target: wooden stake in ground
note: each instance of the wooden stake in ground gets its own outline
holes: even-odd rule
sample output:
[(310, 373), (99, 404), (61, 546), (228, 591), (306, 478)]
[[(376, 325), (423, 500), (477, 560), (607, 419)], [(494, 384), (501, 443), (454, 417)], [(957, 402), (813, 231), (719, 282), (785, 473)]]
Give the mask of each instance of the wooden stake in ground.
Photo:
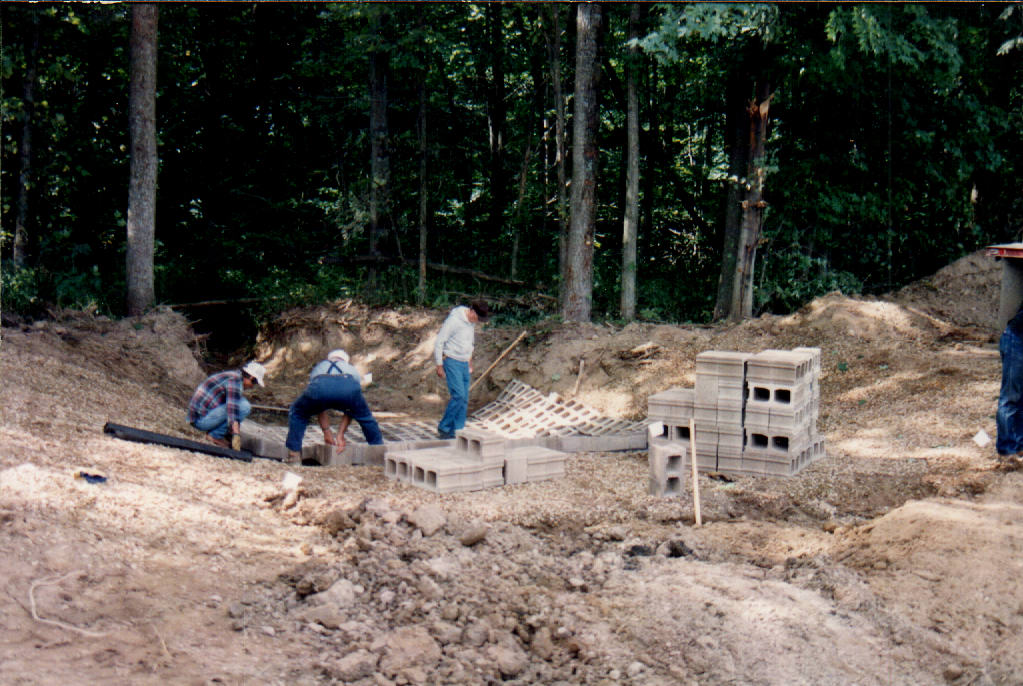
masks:
[(579, 369), (576, 381), (572, 393), (573, 398), (577, 395), (579, 387), (583, 373), (584, 365), (584, 357), (580, 357)]
[(695, 523), (697, 527), (702, 526), (702, 520), (700, 506), (700, 501), (696, 451), (695, 434), (695, 420), (691, 418), (689, 422), (690, 436), (692, 471), (693, 499), (694, 505)]
[(508, 346), (488, 368), (480, 375), (478, 379), (471, 384), (470, 388), (470, 392), (492, 371), (503, 358), (509, 354), (524, 337), (528, 334), (528, 330), (521, 332), (512, 344)]

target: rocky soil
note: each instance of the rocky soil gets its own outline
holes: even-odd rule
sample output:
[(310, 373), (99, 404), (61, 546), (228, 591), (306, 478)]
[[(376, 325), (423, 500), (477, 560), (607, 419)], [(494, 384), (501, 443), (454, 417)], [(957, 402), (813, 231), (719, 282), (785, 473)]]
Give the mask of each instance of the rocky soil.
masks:
[[(1023, 475), (975, 440), (981, 430), (992, 437), (1000, 371), (996, 345), (998, 268), (992, 259), (972, 255), (913, 287), (878, 300), (829, 294), (790, 316), (767, 316), (736, 326), (537, 324), (474, 391), (473, 408), (490, 401), (511, 378), (587, 403), (611, 416), (643, 417), (646, 396), (674, 385), (692, 386), (694, 355), (706, 349), (751, 351), (815, 344), (823, 349), (821, 428), (829, 455), (791, 478), (701, 476), (702, 527), (695, 526), (692, 497), (657, 498), (647, 494), (645, 452), (570, 455), (565, 479), (443, 496), (387, 480), (375, 467), (291, 468), (264, 459), (246, 463), (114, 439), (101, 431), (107, 421), (198, 439), (184, 421), (184, 402), (204, 372), (187, 322), (171, 311), (114, 323), (89, 313), (61, 312), (46, 322), (3, 329), (0, 347), (0, 566), (0, 673), (5, 684), (565, 684), (1017, 684), (1023, 671), (1021, 567)], [(313, 362), (327, 350), (343, 345), (375, 380), (366, 395), (382, 422), (438, 418), (444, 398), (428, 355), (444, 311), (376, 310), (340, 302), (286, 314), (262, 332), (255, 354), (269, 366), (270, 384), (254, 400), (269, 407), (290, 403)], [(487, 369), (523, 329), (493, 325), (479, 332), (476, 370)], [(80, 472), (106, 477), (102, 484), (75, 477)]]

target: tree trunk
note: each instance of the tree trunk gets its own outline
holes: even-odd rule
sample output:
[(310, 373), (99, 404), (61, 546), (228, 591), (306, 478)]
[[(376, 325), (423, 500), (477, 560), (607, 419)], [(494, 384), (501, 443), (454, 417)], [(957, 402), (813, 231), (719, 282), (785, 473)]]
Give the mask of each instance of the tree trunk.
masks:
[(135, 316), (143, 314), (154, 302), (154, 261), (156, 185), (158, 162), (155, 123), (158, 9), (156, 3), (141, 3), (132, 6), (132, 22), (130, 44), (129, 122), (130, 136), (130, 175), (127, 220), (126, 271), (128, 315)]
[(38, 9), (31, 7), (33, 30), (26, 57), (26, 68), (23, 79), (23, 124), (21, 142), (19, 149), (20, 165), (18, 195), (12, 251), (12, 260), (16, 267), (24, 267), (27, 261), (29, 199), (32, 189), (32, 138), (35, 100), (34, 93), (37, 70), (37, 58), (39, 43), (39, 20)]
[(731, 75), (726, 94), (725, 149), (728, 160), (728, 175), (724, 224), (721, 240), (722, 248), (718, 292), (713, 317), (716, 322), (733, 317), (732, 298), (739, 253), (741, 207), (748, 168), (750, 150), (747, 143), (748, 125), (748, 76), (743, 70)]
[[(639, 209), (639, 104), (636, 80), (636, 74), (639, 58), (639, 48), (634, 45), (629, 48), (629, 54), (626, 66), (627, 114), (627, 171), (623, 228), (621, 299), (621, 316), (624, 321), (632, 321), (636, 318), (637, 248)], [(639, 27), (642, 8), (638, 2), (633, 2), (630, 9), (629, 28), (629, 39), (638, 39), (640, 35)]]
[(567, 250), (567, 267), (564, 274), (565, 298), (562, 308), (563, 320), (586, 322), (591, 320), (594, 237), (596, 207), (595, 198), (598, 157), (596, 138), (598, 123), (597, 88), (600, 70), (598, 51), (598, 38), (601, 21), (601, 7), (599, 3), (581, 3), (577, 10), (577, 39), (573, 118), (573, 167), (571, 189), (571, 214)]
[(758, 79), (755, 98), (748, 107), (749, 157), (746, 192), (741, 203), (741, 221), (730, 320), (737, 321), (752, 317), (752, 296), (756, 251), (761, 235), (764, 206), (763, 195), (765, 175), (764, 163), (766, 133), (771, 95), (769, 85), (764, 79)]
[[(373, 13), (374, 32), (377, 43), (369, 52), (370, 92), (371, 176), (369, 210), (370, 217), (369, 236), (369, 254), (374, 255), (379, 253), (378, 243), (381, 235), (386, 234), (390, 208), (390, 174), (387, 112), (388, 100), (388, 55), (379, 45), (383, 42), (383, 14), (386, 8)], [(376, 269), (371, 266), (367, 272), (366, 294), (373, 295), (376, 289)]]
[(427, 172), (427, 140), (426, 117), (427, 113), (425, 83), (426, 74), (424, 70), (421, 76), (418, 86), (419, 104), (418, 126), (419, 130), (419, 256), (419, 269), (417, 295), (417, 304), (421, 306), (425, 304), (426, 296), (427, 247), (427, 212), (428, 206), (427, 189), (428, 185)]
[[(566, 194), (567, 188), (566, 149), (566, 111), (561, 76), (561, 28), (560, 24), (561, 8), (558, 3), (550, 3), (549, 8), (551, 22), (547, 39), (547, 45), (550, 65), (552, 94), (555, 106), (555, 160), (557, 179), (556, 201), (558, 228), (558, 264), (559, 274), (564, 275), (568, 269), (567, 262), (568, 211)], [(559, 301), (564, 305), (565, 295), (565, 285), (563, 281), (559, 293)]]
[(525, 211), (526, 191), (529, 165), (532, 154), (531, 144), (528, 140), (523, 157), (522, 167), (519, 178), (518, 194), (511, 228), (513, 233), (510, 272), (509, 276), (513, 280), (517, 279), (522, 217)]
[(486, 10), (490, 49), (491, 78), (487, 91), (487, 102), (490, 154), (489, 180), (491, 200), (491, 208), (489, 214), (491, 226), (498, 230), (503, 224), (504, 213), (507, 203), (506, 181), (504, 172), (507, 119), (507, 107), (505, 88), (503, 18), (504, 13), (502, 3), (487, 3)]

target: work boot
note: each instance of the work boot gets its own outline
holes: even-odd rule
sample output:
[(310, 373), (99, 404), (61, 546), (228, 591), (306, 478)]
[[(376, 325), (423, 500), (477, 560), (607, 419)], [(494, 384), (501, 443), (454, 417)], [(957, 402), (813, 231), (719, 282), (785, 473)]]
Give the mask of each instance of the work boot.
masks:
[(290, 464), (299, 465), (302, 463), (302, 459), (301, 452), (289, 450), (288, 452), (288, 456), (285, 461), (285, 464)]
[(210, 442), (217, 446), (224, 448), (231, 448), (230, 443), (226, 439), (218, 438), (212, 435), (213, 434), (208, 434), (207, 436)]

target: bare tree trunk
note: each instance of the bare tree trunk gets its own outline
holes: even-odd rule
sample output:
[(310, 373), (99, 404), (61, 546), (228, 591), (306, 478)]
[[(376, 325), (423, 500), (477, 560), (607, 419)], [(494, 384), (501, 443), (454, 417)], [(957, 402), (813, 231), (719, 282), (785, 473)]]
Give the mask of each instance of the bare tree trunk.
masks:
[(577, 39), (573, 118), (573, 168), (571, 188), (571, 215), (567, 251), (567, 268), (564, 274), (565, 292), (562, 314), (565, 320), (587, 322), (591, 320), (594, 238), (596, 207), (595, 197), (598, 156), (596, 138), (598, 115), (597, 89), (600, 71), (598, 51), (598, 38), (601, 21), (601, 7), (599, 3), (581, 3), (577, 10)]
[(27, 259), (29, 198), (32, 190), (32, 138), (34, 114), (34, 90), (37, 72), (37, 58), (39, 42), (39, 17), (37, 8), (29, 8), (32, 14), (33, 30), (26, 57), (26, 68), (23, 79), (23, 124), (21, 141), (19, 149), (20, 165), (18, 195), (12, 251), (12, 260), (17, 268), (25, 266)]
[(426, 296), (427, 248), (428, 231), (427, 226), (427, 211), (428, 205), (427, 190), (428, 186), (427, 171), (427, 144), (425, 75), (425, 71), (421, 76), (418, 86), (419, 104), (418, 126), (419, 130), (419, 185), (420, 189), (419, 196), (419, 271), (417, 295), (417, 303), (421, 306), (425, 304)]
[(527, 183), (528, 168), (532, 153), (532, 149), (529, 143), (527, 142), (519, 178), (518, 193), (512, 225), (513, 236), (511, 256), (510, 277), (513, 281), (517, 279), (518, 263), (521, 229), (521, 217), (523, 216)]
[(752, 317), (752, 300), (756, 252), (761, 236), (764, 206), (763, 195), (765, 175), (764, 163), (766, 133), (771, 95), (769, 85), (764, 79), (758, 79), (755, 97), (748, 108), (749, 136), (749, 159), (746, 192), (741, 204), (742, 213), (738, 257), (732, 296), (731, 321), (737, 321)]
[(503, 223), (504, 213), (507, 203), (506, 180), (504, 170), (508, 105), (506, 101), (504, 64), (503, 7), (501, 3), (487, 3), (486, 10), (489, 38), (489, 45), (491, 76), (487, 91), (487, 102), (490, 149), (490, 160), (489, 179), (491, 202), (489, 217), (492, 228), (499, 228)]
[(129, 121), (130, 137), (130, 175), (127, 220), (126, 271), (128, 315), (135, 316), (143, 314), (154, 302), (154, 262), (156, 185), (158, 162), (155, 124), (158, 10), (156, 3), (140, 3), (132, 6), (132, 23), (130, 45)]
[(748, 142), (749, 125), (747, 113), (748, 103), (748, 79), (745, 73), (741, 72), (732, 76), (727, 87), (726, 98), (725, 146), (728, 163), (728, 175), (724, 224), (721, 239), (722, 243), (721, 264), (717, 296), (713, 317), (715, 321), (730, 319), (733, 314), (732, 304), (739, 250), (740, 233), (741, 205), (744, 194), (750, 154)]
[[(371, 161), (369, 248), (369, 254), (374, 255), (379, 253), (378, 243), (381, 235), (386, 234), (390, 208), (390, 173), (387, 111), (388, 97), (388, 57), (386, 52), (375, 46), (369, 53), (371, 107), (370, 111)], [(373, 26), (378, 45), (383, 39), (383, 14), (387, 9), (379, 9), (373, 15)], [(367, 272), (366, 293), (372, 295), (376, 289), (376, 269), (371, 266)]]
[[(627, 114), (627, 170), (623, 234), (621, 292), (621, 316), (624, 321), (632, 321), (636, 318), (637, 282), (637, 248), (639, 209), (639, 104), (636, 80), (636, 74), (639, 57), (639, 49), (634, 45), (629, 48), (629, 57), (626, 66)], [(630, 39), (638, 39), (640, 35), (639, 27), (641, 15), (641, 6), (637, 1), (630, 5), (629, 32)]]
[[(552, 91), (555, 107), (555, 159), (558, 185), (556, 196), (557, 216), (559, 228), (558, 239), (559, 273), (563, 275), (567, 272), (568, 220), (566, 154), (566, 109), (561, 77), (561, 29), (560, 18), (561, 8), (558, 3), (551, 3), (549, 7), (551, 23), (547, 40), (547, 44), (552, 82)], [(559, 293), (559, 301), (564, 305), (565, 286), (563, 281)]]

